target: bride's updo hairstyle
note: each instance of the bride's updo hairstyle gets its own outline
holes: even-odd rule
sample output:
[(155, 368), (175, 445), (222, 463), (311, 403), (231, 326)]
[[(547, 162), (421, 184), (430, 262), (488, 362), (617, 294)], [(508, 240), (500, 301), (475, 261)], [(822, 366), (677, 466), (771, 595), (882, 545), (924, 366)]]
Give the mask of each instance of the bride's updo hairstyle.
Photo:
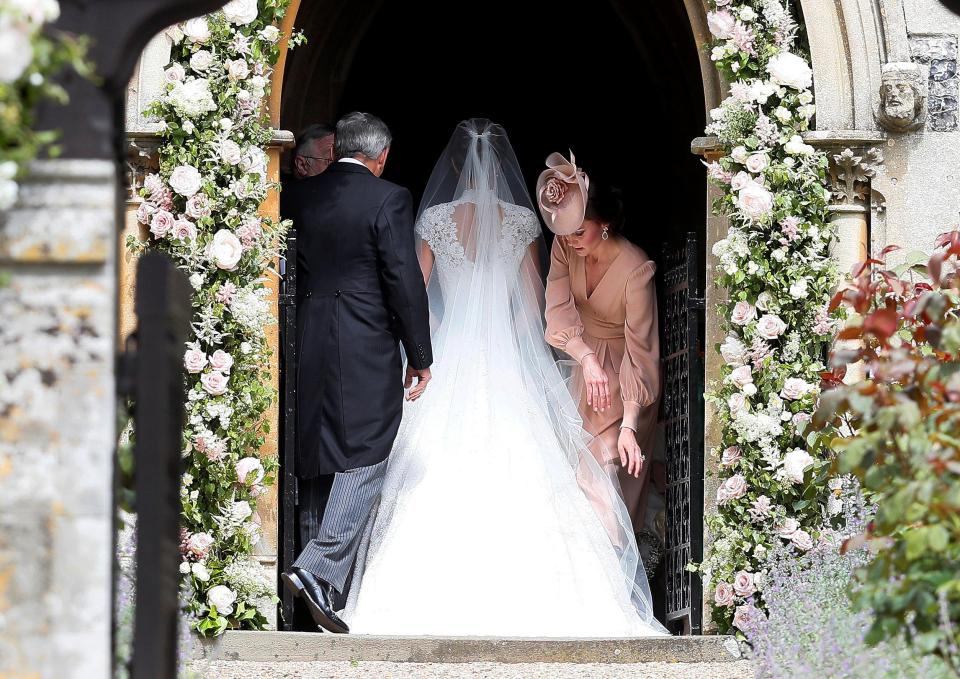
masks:
[(611, 231), (615, 233), (620, 233), (624, 225), (624, 207), (622, 191), (618, 188), (591, 176), (585, 218), (608, 224)]

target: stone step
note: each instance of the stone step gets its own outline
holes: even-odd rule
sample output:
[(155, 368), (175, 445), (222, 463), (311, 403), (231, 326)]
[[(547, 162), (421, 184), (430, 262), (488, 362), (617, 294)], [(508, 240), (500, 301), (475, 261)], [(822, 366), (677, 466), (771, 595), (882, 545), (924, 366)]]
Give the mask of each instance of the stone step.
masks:
[(459, 637), (414, 637), (347, 635), (295, 632), (252, 632), (228, 631), (219, 639), (202, 641), (194, 648), (194, 658), (207, 661), (285, 662), (341, 661), (354, 662), (459, 663), (713, 663), (732, 662), (740, 659), (735, 640), (725, 636), (656, 637), (627, 639), (555, 639)]

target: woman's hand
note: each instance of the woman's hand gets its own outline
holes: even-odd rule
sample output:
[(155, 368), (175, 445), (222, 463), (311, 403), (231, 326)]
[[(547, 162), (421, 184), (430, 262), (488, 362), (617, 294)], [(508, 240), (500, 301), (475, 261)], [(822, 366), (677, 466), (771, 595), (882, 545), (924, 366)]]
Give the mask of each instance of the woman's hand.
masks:
[(622, 466), (626, 469), (628, 474), (638, 478), (643, 468), (644, 460), (643, 454), (636, 440), (636, 435), (634, 431), (624, 426), (620, 431), (618, 442), (618, 450)]
[(604, 411), (612, 406), (608, 378), (597, 358), (596, 354), (592, 353), (585, 356), (582, 360), (581, 366), (586, 392), (588, 406), (592, 407), (595, 412), (600, 412)]

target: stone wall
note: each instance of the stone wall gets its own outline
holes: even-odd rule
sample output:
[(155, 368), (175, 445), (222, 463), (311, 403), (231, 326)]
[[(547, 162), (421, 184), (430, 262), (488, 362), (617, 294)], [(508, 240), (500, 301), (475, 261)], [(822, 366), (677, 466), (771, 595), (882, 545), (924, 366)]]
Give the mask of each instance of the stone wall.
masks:
[(113, 163), (101, 161), (45, 161), (34, 164), (31, 177), (23, 182), (20, 204), (0, 219), (0, 373), (0, 676), (13, 678), (84, 679), (109, 675), (112, 473), (116, 404), (113, 389), (115, 275), (113, 237), (116, 226), (117, 177)]

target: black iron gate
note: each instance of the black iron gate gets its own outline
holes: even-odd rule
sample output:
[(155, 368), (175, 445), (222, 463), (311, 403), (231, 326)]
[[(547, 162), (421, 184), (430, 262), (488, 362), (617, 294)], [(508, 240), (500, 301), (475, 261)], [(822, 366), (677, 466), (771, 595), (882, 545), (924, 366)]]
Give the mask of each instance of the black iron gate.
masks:
[(697, 235), (689, 232), (681, 248), (664, 243), (660, 286), (660, 311), (661, 357), (664, 378), (660, 423), (664, 429), (667, 469), (667, 507), (665, 568), (666, 588), (666, 623), (673, 631), (686, 634), (699, 634), (702, 630), (702, 587), (699, 575), (687, 571), (688, 563), (701, 561), (703, 550), (703, 325), (704, 301), (700, 291)]
[(297, 270), (297, 243), (295, 230), (291, 230), (288, 235), (286, 253), (280, 264), (282, 278), (279, 298), (280, 332), (280, 439), (281, 463), (279, 497), (280, 501), (278, 560), (278, 589), (281, 600), (278, 627), (287, 631), (294, 630), (294, 598), (279, 580), (279, 574), (291, 567), (296, 557), (297, 537), (297, 480), (295, 466), (296, 436), (296, 298)]

